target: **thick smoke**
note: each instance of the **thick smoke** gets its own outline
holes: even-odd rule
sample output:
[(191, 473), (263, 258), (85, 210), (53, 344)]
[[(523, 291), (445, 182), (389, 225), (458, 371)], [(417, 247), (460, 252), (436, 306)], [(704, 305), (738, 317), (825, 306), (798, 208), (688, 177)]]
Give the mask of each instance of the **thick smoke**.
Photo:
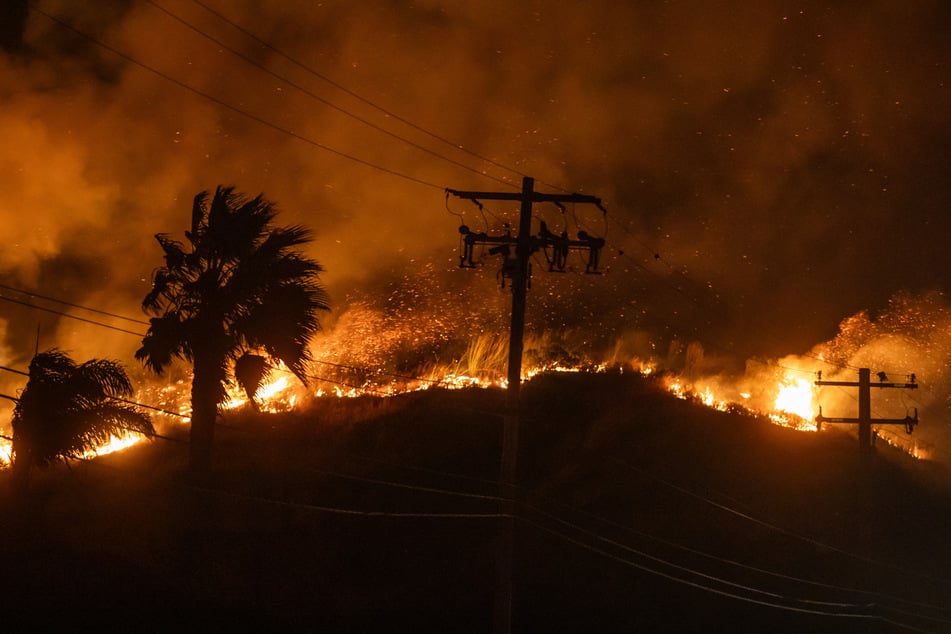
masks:
[[(374, 103), (493, 161), (487, 162), (448, 146), (340, 91), (188, 0), (87, 3), (47, 0), (30, 10), (12, 2), (0, 42), (0, 180), (6, 246), (0, 251), (0, 283), (141, 319), (139, 304), (161, 259), (154, 233), (182, 235), (195, 193), (224, 183), (278, 202), (281, 223), (304, 223), (316, 232), (311, 255), (323, 264), (335, 311), (326, 324), (353, 323), (350, 307), (384, 316), (391, 329), (426, 332), (425, 355), (433, 356), (471, 334), (505, 328), (508, 295), (494, 279), (499, 263), (489, 255), (480, 271), (457, 270), (457, 225), (498, 232), (516, 221), (516, 205), (487, 201), (483, 212), (467, 201), (445, 200), (441, 188), (517, 191), (522, 174), (533, 175), (542, 191), (557, 187), (602, 197), (608, 210), (537, 205), (536, 216), (557, 229), (606, 236), (602, 276), (584, 276), (580, 257), (566, 274), (550, 274), (537, 256), (528, 318), (530, 330), (567, 332), (582, 345), (606, 352), (626, 332), (656, 351), (701, 340), (709, 359), (740, 365), (750, 356), (779, 357), (830, 340), (848, 315), (879, 313), (899, 291), (947, 290), (949, 174), (948, 4), (939, 0), (906, 6), (890, 2), (610, 2), (226, 2), (207, 0), (207, 5), (305, 65)], [(76, 358), (115, 357), (134, 367), (135, 336), (2, 302), (3, 364), (23, 368), (36, 346), (67, 348)], [(299, 88), (476, 171), (468, 171), (373, 129), (314, 99)], [(44, 304), (139, 332), (146, 326)], [(46, 17), (45, 12), (125, 54), (121, 57)], [(326, 146), (427, 184), (376, 170), (315, 145)], [(219, 41), (211, 42), (158, 8), (158, 4)], [(229, 52), (230, 48), (299, 86), (288, 84)], [(20, 383), (5, 374), (0, 388), (12, 393)]]

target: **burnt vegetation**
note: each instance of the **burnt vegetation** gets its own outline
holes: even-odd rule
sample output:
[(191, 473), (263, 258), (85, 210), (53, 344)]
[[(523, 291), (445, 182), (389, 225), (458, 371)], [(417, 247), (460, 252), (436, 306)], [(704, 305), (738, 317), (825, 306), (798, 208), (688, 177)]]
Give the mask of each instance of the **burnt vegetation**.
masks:
[[(322, 399), (314, 410), (269, 415), (247, 408), (222, 418), (216, 445), (216, 467), (200, 486), (187, 477), (188, 454), (185, 444), (162, 439), (96, 460), (38, 472), (28, 506), (15, 509), (12, 497), (2, 498), (0, 548), (4, 569), (5, 623), (43, 628), (120, 626), (146, 632), (236, 625), (314, 631), (489, 631), (491, 627), (501, 422), (505, 394), (494, 389), (431, 390), (387, 398)], [(670, 396), (654, 380), (637, 375), (551, 373), (534, 378), (522, 390), (518, 521), (514, 562), (515, 632), (750, 631), (950, 631), (947, 530), (951, 522), (951, 500), (942, 468), (883, 446), (863, 457), (845, 433), (808, 434), (782, 428), (751, 416), (714, 411)]]

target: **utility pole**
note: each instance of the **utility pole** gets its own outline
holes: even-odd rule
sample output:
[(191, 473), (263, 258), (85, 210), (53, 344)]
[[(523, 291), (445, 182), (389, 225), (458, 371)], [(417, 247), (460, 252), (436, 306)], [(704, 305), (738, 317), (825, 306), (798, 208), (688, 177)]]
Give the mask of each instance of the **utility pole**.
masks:
[(514, 237), (508, 232), (500, 236), (472, 232), (463, 224), (458, 231), (465, 236), (465, 252), (460, 257), (460, 267), (474, 268), (473, 251), (475, 245), (494, 245), (489, 253), (503, 255), (502, 276), (503, 287), (506, 277), (511, 278), (512, 304), (507, 379), (506, 408), (503, 424), (503, 443), (500, 476), (501, 493), (503, 498), (502, 511), (508, 518), (503, 520), (497, 575), (494, 623), (497, 634), (508, 634), (511, 630), (512, 598), (512, 563), (513, 559), (519, 416), (519, 398), (527, 290), (529, 284), (531, 256), (541, 248), (552, 247), (555, 256), (550, 261), (552, 269), (564, 270), (566, 256), (570, 249), (586, 249), (589, 255), (586, 272), (596, 274), (600, 251), (605, 239), (592, 237), (580, 231), (577, 241), (569, 240), (567, 234), (556, 236), (542, 223), (539, 237), (532, 234), (531, 222), (533, 203), (550, 202), (562, 207), (564, 203), (594, 204), (606, 214), (599, 198), (578, 194), (547, 194), (534, 191), (534, 178), (525, 176), (520, 193), (446, 190), (447, 194), (472, 201), (481, 208), (480, 200), (518, 201), (520, 205), (518, 233)]
[(915, 374), (910, 374), (908, 382), (904, 383), (887, 382), (887, 375), (883, 372), (878, 373), (879, 383), (871, 383), (871, 372), (869, 368), (859, 368), (859, 382), (837, 381), (821, 381), (821, 371), (815, 383), (816, 386), (858, 387), (859, 391), (858, 400), (858, 418), (842, 417), (824, 417), (821, 410), (815, 421), (819, 430), (824, 422), (841, 423), (857, 423), (860, 451), (869, 452), (872, 447), (871, 424), (899, 424), (904, 425), (907, 433), (911, 434), (918, 421), (918, 412), (916, 407), (914, 417), (909, 416), (899, 419), (871, 419), (871, 387), (888, 388), (917, 389), (918, 385), (915, 381)]
[[(564, 270), (567, 253), (573, 249), (583, 249), (589, 251), (586, 273), (597, 273), (600, 252), (605, 239), (593, 237), (583, 231), (579, 232), (578, 240), (569, 240), (567, 234), (555, 235), (542, 223), (539, 237), (531, 234), (532, 207), (534, 203), (551, 202), (563, 208), (564, 203), (594, 204), (606, 214), (599, 198), (580, 194), (548, 194), (534, 191), (534, 178), (524, 176), (521, 193), (446, 190), (447, 194), (472, 201), (481, 208), (481, 200), (496, 200), (521, 202), (518, 233), (514, 238), (509, 232), (500, 236), (492, 236), (485, 233), (474, 233), (464, 224), (458, 229), (465, 237), (465, 252), (460, 257), (460, 268), (474, 268), (473, 251), (475, 245), (496, 245), (488, 252), (503, 255), (503, 286), (505, 277), (511, 278), (513, 296), (508, 367), (507, 405), (511, 409), (517, 409), (520, 380), (527, 289), (528, 285), (530, 257), (541, 248), (552, 247), (554, 254), (549, 270)], [(514, 258), (510, 247), (514, 247)]]

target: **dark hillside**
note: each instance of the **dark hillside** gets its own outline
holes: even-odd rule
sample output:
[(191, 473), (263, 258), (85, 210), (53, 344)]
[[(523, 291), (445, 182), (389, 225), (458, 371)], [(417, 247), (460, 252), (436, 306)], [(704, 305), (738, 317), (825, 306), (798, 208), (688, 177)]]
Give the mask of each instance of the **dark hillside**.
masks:
[[(35, 631), (85, 627), (155, 631), (238, 628), (341, 632), (490, 632), (495, 568), (502, 391), (475, 390), (419, 392), (392, 398), (321, 399), (312, 410), (280, 415), (229, 413), (217, 433), (216, 470), (210, 482), (194, 487), (183, 478), (186, 446), (159, 440), (120, 454), (39, 474), (30, 503), (18, 508), (3, 489), (0, 543), (5, 622)], [(520, 507), (514, 560), (515, 630), (522, 632), (738, 631), (951, 632), (951, 550), (945, 545), (951, 523), (951, 499), (941, 469), (882, 446), (865, 458), (845, 433), (802, 434), (742, 414), (717, 412), (670, 396), (653, 381), (629, 374), (554, 374), (537, 377), (524, 387), (519, 459)]]

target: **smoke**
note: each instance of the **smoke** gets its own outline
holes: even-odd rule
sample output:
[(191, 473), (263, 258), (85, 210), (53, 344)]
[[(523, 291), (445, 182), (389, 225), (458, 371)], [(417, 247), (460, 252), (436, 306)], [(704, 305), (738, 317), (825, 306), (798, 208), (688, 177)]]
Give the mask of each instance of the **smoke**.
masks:
[[(342, 92), (188, 0), (81, 3), (47, 0), (26, 11), (14, 2), (0, 48), (0, 205), (6, 237), (0, 255), (0, 282), (135, 318), (161, 255), (152, 235), (186, 229), (193, 195), (224, 183), (277, 202), (281, 224), (306, 224), (316, 235), (310, 255), (322, 263), (335, 310), (325, 326), (347, 321), (347, 311), (375, 311), (393, 334), (418, 330), (426, 358), (457, 347), (467, 336), (504, 329), (509, 296), (495, 278), (500, 262), (486, 254), (478, 271), (458, 270), (458, 224), (496, 233), (517, 222), (517, 204), (485, 201), (483, 212), (467, 201), (445, 198), (441, 188), (516, 192), (523, 174), (533, 175), (542, 191), (556, 186), (601, 197), (609, 211), (536, 205), (535, 215), (554, 229), (606, 236), (601, 276), (582, 276), (583, 261), (571, 260), (568, 274), (547, 273), (542, 255), (536, 255), (528, 313), (529, 331), (570, 332), (583, 346), (606, 353), (628, 332), (666, 352), (701, 340), (704, 364), (740, 365), (749, 357), (775, 358), (833, 339), (844, 315), (879, 315), (898, 291), (946, 290), (949, 144), (946, 29), (951, 8), (940, 0), (901, 7), (886, 1), (809, 6), (788, 2), (623, 3), (465, 2), (206, 2), (295, 60), (373, 102), (492, 161), (454, 149)], [(1, 312), (4, 364), (24, 367), (36, 345), (67, 348), (75, 358), (111, 357), (133, 365), (136, 337), (4, 302)], [(312, 98), (301, 88), (412, 142), (395, 140)], [(125, 54), (121, 57), (42, 15), (41, 10)], [(156, 3), (219, 41), (212, 42), (155, 7)], [(293, 82), (288, 84), (229, 52), (229, 48)], [(469, 171), (421, 150), (415, 144), (471, 167)], [(375, 170), (316, 144), (390, 170)], [(16, 390), (14, 377), (3, 376), (0, 388)]]

